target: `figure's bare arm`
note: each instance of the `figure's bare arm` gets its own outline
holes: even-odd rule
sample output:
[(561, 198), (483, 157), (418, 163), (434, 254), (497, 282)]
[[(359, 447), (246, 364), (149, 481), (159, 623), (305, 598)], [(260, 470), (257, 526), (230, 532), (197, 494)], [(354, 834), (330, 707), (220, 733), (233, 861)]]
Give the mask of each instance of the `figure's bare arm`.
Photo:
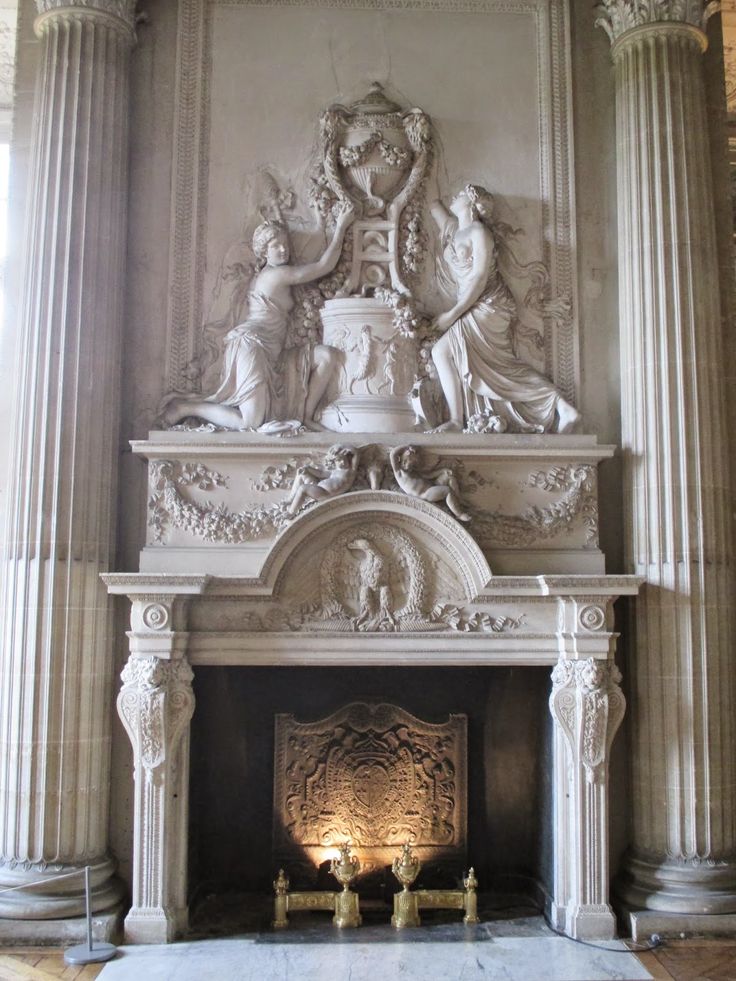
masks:
[(335, 267), (339, 259), (346, 231), (356, 215), (351, 205), (345, 204), (338, 216), (332, 240), (319, 260), (301, 265), (284, 267), (283, 271), (286, 282), (290, 285), (300, 285), (311, 282), (331, 272)]
[(299, 472), (306, 476), (319, 480), (328, 477), (331, 473), (331, 471), (325, 468), (312, 465), (306, 465), (300, 468), (298, 472)]
[(493, 242), (490, 231), (484, 226), (479, 224), (471, 233), (471, 239), (473, 260), (472, 271), (463, 290), (458, 296), (456, 303), (452, 308), (437, 319), (437, 324), (440, 329), (446, 329), (471, 309), (484, 292), (488, 281), (489, 266), (492, 254)]
[(440, 231), (442, 231), (448, 221), (451, 218), (451, 214), (439, 198), (437, 198), (430, 202), (430, 213)]
[(389, 453), (389, 461), (395, 474), (400, 468), (399, 464), (400, 454), (404, 451), (405, 447), (392, 447)]

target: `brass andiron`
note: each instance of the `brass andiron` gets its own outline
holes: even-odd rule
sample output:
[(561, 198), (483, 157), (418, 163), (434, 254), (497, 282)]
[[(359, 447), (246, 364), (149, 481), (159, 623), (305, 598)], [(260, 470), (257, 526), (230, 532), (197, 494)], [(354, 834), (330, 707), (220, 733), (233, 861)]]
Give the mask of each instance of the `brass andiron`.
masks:
[(356, 856), (350, 856), (350, 844), (346, 843), (339, 847), (339, 857), (330, 861), (330, 872), (342, 886), (342, 891), (301, 891), (289, 892), (289, 877), (281, 868), (273, 883), (274, 891), (274, 918), (272, 924), (274, 928), (283, 928), (288, 926), (288, 912), (321, 910), (334, 912), (333, 922), (338, 928), (360, 926), (362, 919), (359, 912), (359, 896), (350, 890), (349, 886), (360, 870), (360, 863)]
[(330, 863), (330, 872), (336, 878), (343, 888), (342, 892), (335, 895), (335, 914), (332, 922), (338, 927), (358, 927), (362, 921), (359, 911), (359, 898), (357, 894), (350, 891), (350, 883), (357, 875), (360, 869), (360, 863), (356, 856), (350, 856), (350, 843), (346, 842), (339, 847), (339, 859), (333, 858)]
[(394, 912), (391, 918), (391, 925), (397, 928), (416, 926), (420, 925), (416, 895), (408, 890), (416, 879), (421, 868), (421, 861), (412, 855), (410, 843), (402, 845), (402, 854), (394, 858), (392, 864), (392, 872), (403, 887), (402, 891), (394, 895)]
[(480, 922), (477, 912), (477, 891), (478, 883), (473, 867), (463, 879), (464, 890), (447, 890), (435, 889), (410, 891), (410, 887), (415, 880), (421, 868), (421, 862), (412, 855), (411, 847), (409, 842), (402, 847), (402, 854), (393, 859), (392, 870), (394, 875), (403, 887), (402, 891), (394, 895), (394, 912), (390, 922), (398, 929), (420, 925), (419, 910), (431, 908), (438, 909), (464, 909), (463, 923), (468, 924), (475, 924)]

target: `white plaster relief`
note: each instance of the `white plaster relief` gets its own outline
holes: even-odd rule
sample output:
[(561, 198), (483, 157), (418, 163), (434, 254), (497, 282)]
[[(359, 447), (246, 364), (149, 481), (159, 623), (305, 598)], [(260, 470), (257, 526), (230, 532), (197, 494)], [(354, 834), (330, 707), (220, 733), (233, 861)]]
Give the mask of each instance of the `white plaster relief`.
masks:
[[(478, 12), (492, 17), (494, 13), (515, 12), (532, 18), (537, 36), (534, 55), (537, 59), (541, 143), (539, 170), (544, 249), (542, 261), (552, 272), (550, 296), (561, 298), (549, 305), (544, 316), (557, 327), (545, 331), (545, 369), (568, 399), (575, 396), (577, 363), (575, 271), (570, 252), (570, 230), (574, 224), (569, 163), (569, 101), (567, 69), (564, 47), (567, 29), (567, 12), (564, 3), (520, 3), (450, 2), (443, 3), (325, 3), (320, 6), (350, 9), (430, 9)], [(214, 62), (207, 47), (211, 42), (211, 20), (219, 9), (249, 5), (244, 3), (205, 3), (200, 0), (190, 0), (179, 5), (180, 19), (177, 88), (178, 96), (177, 115), (183, 124), (177, 130), (201, 134), (197, 153), (192, 155), (190, 142), (176, 146), (172, 206), (174, 247), (168, 328), (170, 343), (169, 388), (181, 390), (193, 387), (185, 369), (195, 353), (195, 337), (201, 318), (202, 275), (204, 267), (204, 242), (200, 233), (206, 213), (205, 193), (210, 107), (207, 96), (213, 84), (206, 73)], [(418, 249), (421, 253), (422, 232), (409, 216), (406, 223), (405, 265), (409, 268)], [(197, 275), (183, 279), (179, 271), (190, 268), (194, 255)]]
[[(264, 492), (292, 485), (288, 496), (276, 504), (252, 504), (238, 513), (221, 503), (198, 504), (184, 497), (182, 490), (190, 486), (208, 492), (228, 485), (228, 477), (199, 463), (180, 464), (172, 460), (151, 461), (148, 512), (153, 541), (163, 545), (169, 525), (209, 542), (234, 544), (271, 536), (283, 530), (296, 515), (321, 500), (387, 484), (387, 490), (398, 485), (387, 481), (386, 452), (370, 445), (360, 472), (356, 457), (346, 468), (335, 467), (333, 450), (328, 451), (323, 462), (291, 458), (281, 465), (264, 468), (260, 477), (250, 479), (254, 489)], [(482, 506), (461, 499), (467, 478), (469, 494), (490, 482), (455, 458), (446, 461), (417, 447), (398, 447), (389, 451), (394, 479), (398, 473), (404, 493), (435, 503), (446, 502), (452, 514), (470, 525), (472, 533), (483, 546), (525, 546), (548, 539), (583, 522), (586, 548), (597, 548), (598, 516), (595, 468), (587, 465), (557, 467), (548, 472), (533, 472), (528, 479), (528, 486), (561, 493), (557, 500), (543, 506), (533, 505), (517, 516), (494, 509), (487, 497)], [(352, 455), (353, 448), (338, 445), (332, 449)], [(405, 464), (408, 449), (412, 452), (408, 471)], [(405, 490), (411, 486), (417, 493)]]

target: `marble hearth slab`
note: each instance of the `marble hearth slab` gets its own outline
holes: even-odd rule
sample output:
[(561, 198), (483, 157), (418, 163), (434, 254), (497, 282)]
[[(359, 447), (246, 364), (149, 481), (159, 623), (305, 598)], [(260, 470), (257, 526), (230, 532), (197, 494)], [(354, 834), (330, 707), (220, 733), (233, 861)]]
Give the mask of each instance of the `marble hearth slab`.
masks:
[[(99, 981), (138, 981), (142, 976), (148, 981), (321, 981), (327, 978), (373, 981), (378, 977), (401, 977), (403, 981), (435, 981), (439, 979), (526, 981), (536, 978), (548, 981), (649, 981), (653, 977), (633, 954), (599, 949), (549, 934), (545, 936), (497, 936), (490, 929), (484, 939), (471, 942), (404, 942), (403, 937), (392, 942), (373, 942), (309, 943), (288, 942), (260, 943), (253, 939), (209, 940), (161, 946), (123, 947), (118, 958), (104, 967)], [(619, 946), (614, 940), (608, 946)]]

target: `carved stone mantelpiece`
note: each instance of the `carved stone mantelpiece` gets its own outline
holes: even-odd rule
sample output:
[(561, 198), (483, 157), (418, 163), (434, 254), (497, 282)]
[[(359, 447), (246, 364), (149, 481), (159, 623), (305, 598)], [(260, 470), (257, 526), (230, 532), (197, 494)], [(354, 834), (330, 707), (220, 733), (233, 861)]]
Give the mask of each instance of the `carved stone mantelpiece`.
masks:
[[(410, 632), (358, 632), (311, 632), (299, 625), (288, 631), (276, 619), (253, 630), (252, 611), (279, 599), (279, 589), (289, 590), (292, 552), (298, 555), (311, 533), (285, 535), (275, 546), (276, 555), (261, 578), (232, 578), (155, 574), (117, 574), (104, 577), (110, 592), (129, 596), (133, 604), (130, 660), (124, 671), (119, 708), (134, 747), (136, 767), (133, 906), (126, 922), (126, 938), (132, 942), (166, 942), (186, 925), (186, 846), (188, 722), (193, 705), (190, 668), (207, 665), (481, 666), (504, 665), (554, 667), (551, 708), (555, 723), (553, 792), (555, 873), (551, 912), (557, 926), (575, 937), (612, 937), (614, 923), (609, 909), (606, 846), (608, 749), (624, 710), (613, 660), (616, 634), (612, 632), (611, 605), (619, 594), (635, 595), (642, 580), (627, 576), (568, 576), (492, 577), (479, 551), (474, 552), (461, 527), (449, 517), (433, 526), (437, 538), (448, 536), (461, 570), (458, 584), (466, 598), (465, 612), (455, 609), (455, 630)], [(388, 807), (392, 783), (405, 778), (400, 768), (388, 775), (366, 771), (368, 793), (384, 788)], [(340, 741), (332, 775), (342, 789), (356, 776)], [(348, 497), (331, 502), (334, 537), (341, 537)], [(501, 629), (466, 629), (471, 612)], [(303, 846), (320, 846), (307, 840), (315, 829), (308, 822), (302, 826)], [(500, 626), (506, 613), (518, 621), (513, 627)], [(279, 771), (297, 772), (284, 756)], [(291, 813), (295, 821), (301, 806), (294, 802)], [(351, 520), (366, 523), (361, 510)]]

